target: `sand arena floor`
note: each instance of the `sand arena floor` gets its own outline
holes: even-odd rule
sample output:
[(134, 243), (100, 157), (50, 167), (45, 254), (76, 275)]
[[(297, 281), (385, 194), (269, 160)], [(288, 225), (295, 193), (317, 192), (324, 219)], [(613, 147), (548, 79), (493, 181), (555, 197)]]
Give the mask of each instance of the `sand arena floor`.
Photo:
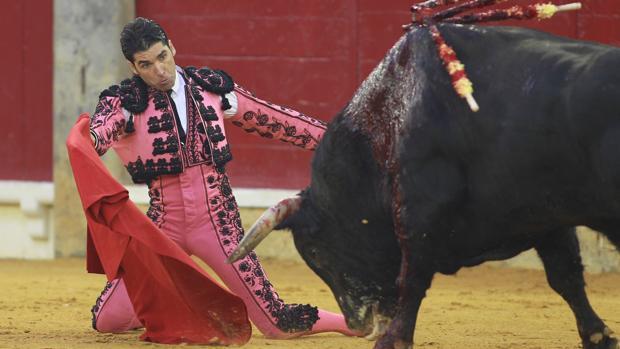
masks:
[[(529, 348), (579, 348), (580, 344), (572, 314), (561, 298), (550, 290), (542, 272), (516, 269), (501, 269), (484, 266), (465, 270), (452, 277), (438, 276), (423, 304), (415, 337), (415, 348), (441, 349), (446, 348), (474, 349)], [(105, 282), (103, 276), (87, 274), (84, 270), (84, 261), (79, 259), (64, 259), (50, 262), (0, 261), (0, 348), (108, 348), (172, 348), (177, 347), (142, 342), (138, 341), (139, 331), (118, 335), (95, 333), (90, 326), (90, 308)], [(303, 264), (266, 260), (264, 265), (281, 296), (288, 302), (309, 302), (330, 310), (336, 310), (337, 306), (328, 288)], [(612, 329), (620, 332), (620, 274), (587, 275), (589, 295), (593, 306)], [(373, 347), (373, 343), (359, 338), (349, 338), (336, 334), (323, 334), (288, 341), (268, 340), (255, 330), (247, 348), (305, 348), (364, 349)]]

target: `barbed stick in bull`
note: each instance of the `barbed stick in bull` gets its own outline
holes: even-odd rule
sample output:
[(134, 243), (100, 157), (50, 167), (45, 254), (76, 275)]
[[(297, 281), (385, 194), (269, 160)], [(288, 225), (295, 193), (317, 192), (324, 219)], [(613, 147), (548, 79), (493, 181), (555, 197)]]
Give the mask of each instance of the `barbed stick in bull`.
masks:
[(461, 0), (430, 0), (412, 6), (412, 22), (404, 27), (405, 31), (417, 27), (428, 27), (432, 36), (443, 64), (451, 78), (455, 92), (462, 98), (464, 98), (473, 112), (477, 112), (480, 108), (473, 95), (473, 84), (467, 76), (464, 66), (458, 58), (455, 51), (446, 42), (436, 25), (439, 21), (460, 24), (467, 24), (514, 19), (518, 20), (537, 19), (541, 20), (550, 18), (558, 12), (577, 10), (581, 8), (581, 3), (573, 3), (562, 5), (547, 4), (540, 3), (526, 6), (516, 5), (506, 9), (497, 9), (455, 17), (464, 12), (496, 5), (508, 0), (471, 0), (434, 13), (430, 10), (440, 7), (457, 4)]
[(514, 6), (507, 9), (495, 10), (467, 15), (459, 17), (454, 17), (445, 19), (444, 22), (463, 24), (479, 23), (493, 21), (510, 20), (508, 19), (521, 20), (537, 19), (541, 20), (550, 18), (559, 12), (578, 10), (581, 9), (581, 3), (574, 3), (562, 5), (546, 4), (539, 4), (523, 6)]

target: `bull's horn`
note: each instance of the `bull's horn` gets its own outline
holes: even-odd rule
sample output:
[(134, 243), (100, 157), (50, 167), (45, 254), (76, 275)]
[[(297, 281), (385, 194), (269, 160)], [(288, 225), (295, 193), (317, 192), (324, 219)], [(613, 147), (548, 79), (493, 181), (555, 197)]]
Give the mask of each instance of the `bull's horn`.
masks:
[(292, 198), (288, 198), (283, 200), (263, 213), (261, 216), (251, 227), (227, 260), (228, 263), (233, 263), (246, 256), (251, 251), (280, 223), (287, 217), (299, 209), (301, 202), (301, 197), (296, 197)]

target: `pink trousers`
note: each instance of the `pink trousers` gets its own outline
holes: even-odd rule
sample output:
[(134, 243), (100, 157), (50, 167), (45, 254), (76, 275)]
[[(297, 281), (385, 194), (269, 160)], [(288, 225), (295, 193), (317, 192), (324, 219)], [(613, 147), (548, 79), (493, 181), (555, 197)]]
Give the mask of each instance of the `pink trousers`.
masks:
[[(187, 168), (181, 175), (162, 176), (152, 181), (149, 185), (150, 207), (147, 214), (160, 229), (189, 254), (197, 256), (214, 270), (229, 289), (244, 300), (251, 321), (266, 337), (283, 339), (321, 332), (338, 332), (348, 335), (356, 335), (346, 326), (343, 316), (318, 309), (309, 305), (293, 304), (285, 304), (274, 289), (254, 253), (233, 264), (226, 264), (226, 259), (234, 249), (244, 234), (237, 206), (226, 175), (216, 171), (213, 166), (203, 164)], [(100, 332), (121, 332), (131, 329), (142, 327), (135, 314), (122, 279), (117, 279), (107, 284), (92, 310), (93, 316), (93, 327)]]

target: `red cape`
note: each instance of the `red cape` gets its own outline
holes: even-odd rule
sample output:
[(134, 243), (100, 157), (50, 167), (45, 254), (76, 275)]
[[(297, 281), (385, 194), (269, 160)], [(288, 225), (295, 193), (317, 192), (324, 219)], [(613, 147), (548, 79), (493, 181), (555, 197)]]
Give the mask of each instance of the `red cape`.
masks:
[(129, 200), (128, 191), (111, 176), (92, 145), (89, 133), (89, 114), (82, 114), (70, 132), (66, 143), (74, 176), (88, 224), (87, 266), (89, 272), (104, 272), (109, 280), (123, 276), (134, 309), (146, 329), (140, 339), (161, 343), (188, 343), (236, 345), (243, 345), (250, 339), (251, 329), (245, 306), (240, 298), (221, 287), (210, 277), (183, 251), (162, 232)]

